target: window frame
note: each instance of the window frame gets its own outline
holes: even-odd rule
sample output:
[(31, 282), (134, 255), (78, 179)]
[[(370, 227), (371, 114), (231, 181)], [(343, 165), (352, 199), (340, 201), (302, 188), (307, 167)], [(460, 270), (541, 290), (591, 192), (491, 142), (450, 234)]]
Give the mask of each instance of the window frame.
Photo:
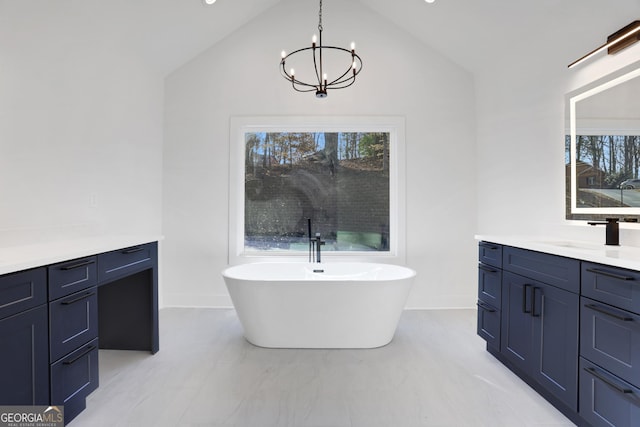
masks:
[(389, 234), (390, 246), (388, 251), (323, 251), (322, 259), (329, 262), (352, 261), (368, 261), (404, 264), (406, 259), (406, 246), (405, 208), (406, 204), (405, 143), (405, 117), (390, 116), (239, 116), (230, 118), (229, 160), (229, 208), (228, 263), (232, 265), (255, 262), (293, 261), (298, 262), (309, 261), (307, 252), (279, 250), (261, 251), (245, 251), (245, 230), (244, 226), (245, 208), (245, 133), (257, 132), (389, 132)]

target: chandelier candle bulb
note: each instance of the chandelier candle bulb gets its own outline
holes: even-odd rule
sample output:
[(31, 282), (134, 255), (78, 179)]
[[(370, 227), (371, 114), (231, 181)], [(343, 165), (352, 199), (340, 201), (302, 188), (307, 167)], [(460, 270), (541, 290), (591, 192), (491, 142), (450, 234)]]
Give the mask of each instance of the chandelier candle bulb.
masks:
[(312, 47), (315, 48), (316, 46), (317, 40), (317, 36), (314, 34), (312, 37)]
[(353, 55), (355, 52), (355, 42), (352, 42), (351, 45), (351, 51)]
[(286, 53), (285, 50), (282, 50), (281, 54), (281, 58), (284, 59), (286, 57)]

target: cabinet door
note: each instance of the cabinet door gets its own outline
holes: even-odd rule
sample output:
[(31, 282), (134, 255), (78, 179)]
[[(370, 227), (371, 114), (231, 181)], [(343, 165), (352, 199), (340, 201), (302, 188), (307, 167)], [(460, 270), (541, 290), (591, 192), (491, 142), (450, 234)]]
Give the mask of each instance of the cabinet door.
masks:
[(0, 405), (49, 405), (49, 373), (47, 307), (43, 305), (38, 307), (2, 320), (0, 322), (0, 381), (2, 385), (0, 389)]
[(526, 372), (530, 370), (532, 351), (533, 318), (531, 314), (532, 306), (532, 292), (535, 281), (509, 272), (503, 272), (502, 303), (501, 352), (505, 357), (515, 365)]
[(533, 345), (534, 353), (531, 375), (539, 383), (575, 411), (577, 407), (578, 373), (578, 361), (579, 295), (551, 286), (538, 283), (532, 289), (532, 303), (531, 314), (534, 321)]

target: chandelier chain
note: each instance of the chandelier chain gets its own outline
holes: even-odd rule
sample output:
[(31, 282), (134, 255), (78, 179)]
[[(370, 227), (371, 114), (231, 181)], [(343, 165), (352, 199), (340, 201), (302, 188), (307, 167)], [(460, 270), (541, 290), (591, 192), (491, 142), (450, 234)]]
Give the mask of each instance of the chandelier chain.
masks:
[(318, 30), (321, 31), (323, 30), (322, 21), (322, 0), (320, 0), (319, 3), (319, 19)]

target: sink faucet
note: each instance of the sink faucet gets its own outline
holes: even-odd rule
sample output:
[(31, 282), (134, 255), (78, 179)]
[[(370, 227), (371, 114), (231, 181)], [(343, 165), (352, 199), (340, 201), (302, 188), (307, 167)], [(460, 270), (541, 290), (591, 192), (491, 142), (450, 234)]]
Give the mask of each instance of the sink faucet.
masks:
[(311, 220), (312, 219), (308, 218), (308, 225), (309, 247), (309, 263), (314, 262), (321, 263), (321, 246), (326, 244), (321, 238), (321, 233), (315, 233), (315, 237), (312, 237), (311, 226)]
[(588, 224), (593, 226), (598, 225), (606, 225), (606, 241), (605, 245), (619, 246), (619, 227), (618, 218), (606, 218), (606, 222), (602, 221), (596, 221), (588, 222)]

